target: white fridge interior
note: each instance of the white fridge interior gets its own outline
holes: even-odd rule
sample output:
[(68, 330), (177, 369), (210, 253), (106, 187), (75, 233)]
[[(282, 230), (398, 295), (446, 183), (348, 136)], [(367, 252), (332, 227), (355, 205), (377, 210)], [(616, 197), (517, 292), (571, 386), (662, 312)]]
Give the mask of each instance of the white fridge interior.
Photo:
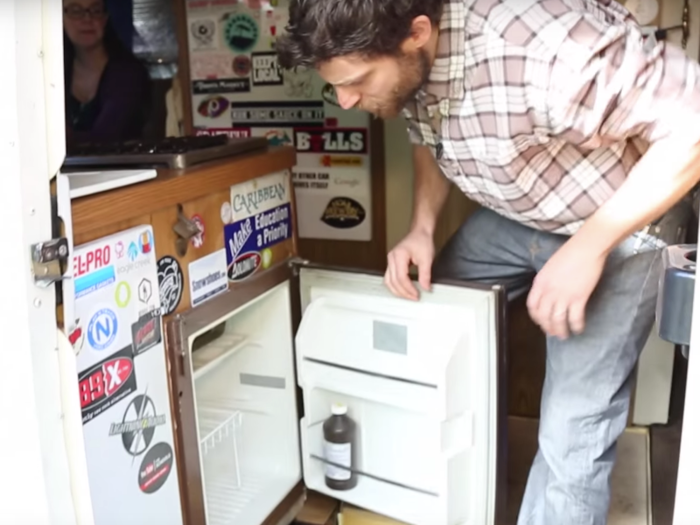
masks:
[[(192, 372), (202, 477), (207, 525), (260, 525), (301, 479), (290, 307), (289, 283), (285, 282), (270, 290), (189, 338)], [(205, 339), (212, 329), (222, 326), (224, 331), (218, 337), (202, 345), (197, 344), (198, 337)]]
[[(498, 395), (497, 292), (493, 290), (437, 285), (417, 303), (393, 298), (377, 276), (301, 267), (299, 288), (301, 297), (290, 297), (290, 284), (285, 281), (189, 338), (190, 350), (197, 337), (226, 321), (221, 335), (191, 352), (207, 524), (260, 525), (302, 477), (308, 488), (413, 525), (493, 524), (495, 508)], [(333, 403), (344, 403), (357, 426), (355, 471), (359, 480), (355, 489), (340, 491), (326, 487), (323, 424), (330, 416)], [(302, 319), (292, 346), (291, 301), (301, 300)], [(296, 382), (302, 391), (304, 414), (297, 414)]]

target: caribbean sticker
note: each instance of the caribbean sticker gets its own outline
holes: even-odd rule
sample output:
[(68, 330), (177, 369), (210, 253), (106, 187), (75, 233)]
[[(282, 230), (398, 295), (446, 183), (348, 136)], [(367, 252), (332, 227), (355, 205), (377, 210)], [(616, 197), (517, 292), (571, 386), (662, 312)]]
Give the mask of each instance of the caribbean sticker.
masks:
[(321, 217), (321, 221), (331, 227), (341, 229), (347, 229), (356, 227), (363, 223), (366, 216), (366, 212), (359, 202), (348, 197), (334, 197), (327, 205)]
[(249, 51), (255, 47), (259, 37), (259, 29), (257, 24), (253, 18), (246, 14), (235, 14), (229, 16), (225, 22), (224, 29), (224, 37), (227, 44), (231, 50), (237, 53), (244, 53)]
[(158, 271), (158, 280), (161, 304), (161, 310), (163, 315), (169, 315), (175, 311), (181, 301), (183, 289), (183, 275), (179, 264), (177, 260), (170, 256), (165, 256), (158, 261), (157, 269)]

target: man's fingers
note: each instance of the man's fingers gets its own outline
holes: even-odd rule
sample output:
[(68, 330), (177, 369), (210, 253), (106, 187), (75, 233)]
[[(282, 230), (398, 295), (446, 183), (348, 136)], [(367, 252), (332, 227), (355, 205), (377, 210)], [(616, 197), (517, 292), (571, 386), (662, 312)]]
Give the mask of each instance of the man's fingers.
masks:
[(431, 261), (424, 261), (422, 262), (417, 262), (418, 272), (418, 280), (421, 287), (424, 291), (430, 291), (431, 287)]
[(568, 320), (572, 333), (577, 334), (581, 334), (585, 327), (585, 309), (586, 301), (576, 301), (570, 305), (568, 313)]
[(560, 339), (566, 339), (569, 335), (569, 327), (568, 308), (565, 303), (558, 303), (553, 306), (550, 312), (548, 325), (549, 329), (548, 333), (553, 336), (557, 337)]
[(409, 299), (417, 299), (417, 292), (415, 288), (412, 284), (408, 274), (410, 258), (406, 252), (398, 251), (391, 254), (389, 258), (389, 264), (390, 280), (391, 284), (390, 289), (395, 295)]

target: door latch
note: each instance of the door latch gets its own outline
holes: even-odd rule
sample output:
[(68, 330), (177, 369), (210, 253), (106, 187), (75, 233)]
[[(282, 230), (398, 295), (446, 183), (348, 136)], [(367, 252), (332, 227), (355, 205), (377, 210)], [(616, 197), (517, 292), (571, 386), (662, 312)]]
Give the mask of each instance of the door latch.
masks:
[(36, 286), (45, 287), (63, 279), (65, 272), (69, 255), (68, 239), (64, 238), (50, 239), (52, 240), (35, 244), (31, 246), (31, 251), (34, 279)]

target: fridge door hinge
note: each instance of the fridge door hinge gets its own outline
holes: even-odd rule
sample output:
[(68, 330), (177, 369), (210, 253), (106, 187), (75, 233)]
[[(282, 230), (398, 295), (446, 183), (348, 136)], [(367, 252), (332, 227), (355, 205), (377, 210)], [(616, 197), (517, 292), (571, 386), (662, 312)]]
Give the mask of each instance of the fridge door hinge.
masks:
[(32, 267), (35, 284), (40, 287), (47, 287), (52, 284), (63, 279), (69, 255), (69, 250), (68, 239), (61, 237), (31, 245), (31, 251)]
[(291, 269), (293, 274), (295, 277), (299, 275), (299, 267), (304, 266), (308, 266), (310, 263), (310, 261), (299, 257), (293, 257), (288, 260), (288, 264)]

